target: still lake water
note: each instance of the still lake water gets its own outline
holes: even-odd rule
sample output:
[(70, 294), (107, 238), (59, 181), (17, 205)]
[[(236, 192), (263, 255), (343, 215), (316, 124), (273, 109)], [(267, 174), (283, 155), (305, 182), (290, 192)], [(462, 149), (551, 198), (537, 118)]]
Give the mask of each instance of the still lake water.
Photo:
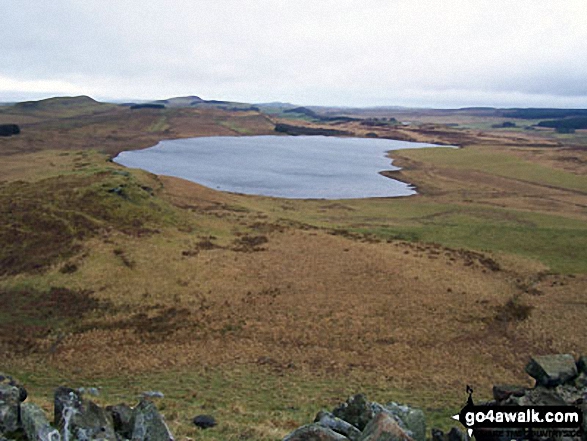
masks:
[(345, 138), (314, 136), (243, 136), (239, 137), (206, 137), (161, 141), (156, 146), (141, 150), (122, 152), (113, 161), (131, 168), (140, 168), (156, 174), (173, 176), (192, 181), (217, 190), (240, 193), (288, 198), (335, 199), (406, 196), (417, 193), (411, 185), (382, 176), (378, 173), (385, 170), (398, 170), (399, 168), (391, 165), (391, 159), (386, 156), (388, 151), (411, 148), (440, 147), (435, 145), (373, 138)]

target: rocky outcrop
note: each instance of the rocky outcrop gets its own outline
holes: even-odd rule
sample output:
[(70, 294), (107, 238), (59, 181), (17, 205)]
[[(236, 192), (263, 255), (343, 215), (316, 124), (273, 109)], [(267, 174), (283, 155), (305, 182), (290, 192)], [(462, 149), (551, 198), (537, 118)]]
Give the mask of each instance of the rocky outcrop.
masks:
[(0, 374), (0, 440), (59, 441), (122, 441), (126, 440), (137, 441), (173, 441), (174, 437), (165, 422), (151, 398), (162, 396), (161, 392), (144, 394), (138, 404), (133, 408), (125, 404), (120, 404), (103, 408), (85, 397), (84, 393), (94, 395), (98, 392), (95, 388), (75, 389), (64, 387), (57, 388), (54, 395), (54, 413), (53, 423), (50, 423), (44, 411), (34, 403), (28, 402), (22, 403), (27, 397), (26, 390), (10, 377)]

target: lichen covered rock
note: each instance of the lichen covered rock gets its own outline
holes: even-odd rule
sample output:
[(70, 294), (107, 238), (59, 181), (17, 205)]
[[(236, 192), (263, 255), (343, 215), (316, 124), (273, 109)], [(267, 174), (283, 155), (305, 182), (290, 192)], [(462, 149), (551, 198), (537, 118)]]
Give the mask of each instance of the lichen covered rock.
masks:
[(0, 432), (8, 433), (16, 431), (20, 428), (20, 392), (18, 387), (2, 383), (0, 386)]
[(538, 385), (553, 387), (564, 383), (573, 379), (578, 375), (577, 366), (572, 355), (568, 354), (555, 354), (557, 355), (537, 356), (532, 358), (526, 367), (526, 372), (535, 379)]
[(21, 406), (21, 413), (22, 425), (29, 441), (61, 441), (61, 436), (59, 431), (50, 425), (44, 412), (40, 407), (32, 403), (23, 403)]
[(64, 439), (73, 439), (81, 441), (99, 440), (110, 441), (117, 441), (112, 415), (92, 401), (84, 399), (76, 390), (64, 387), (60, 387), (55, 391), (54, 403), (55, 423), (61, 431)]
[(135, 407), (133, 420), (134, 420), (133, 431), (131, 441), (173, 441), (174, 437), (158, 411), (154, 403), (146, 399), (142, 399), (139, 404)]
[(351, 424), (362, 431), (373, 418), (375, 414), (370, 402), (368, 402), (363, 394), (358, 394), (351, 397), (345, 402), (340, 405), (333, 410), (333, 415)]
[(283, 441), (349, 441), (348, 438), (334, 431), (319, 424), (315, 423), (300, 427), (283, 439)]
[(407, 435), (394, 418), (386, 413), (383, 412), (376, 415), (367, 425), (363, 431), (359, 441), (413, 441), (413, 438)]

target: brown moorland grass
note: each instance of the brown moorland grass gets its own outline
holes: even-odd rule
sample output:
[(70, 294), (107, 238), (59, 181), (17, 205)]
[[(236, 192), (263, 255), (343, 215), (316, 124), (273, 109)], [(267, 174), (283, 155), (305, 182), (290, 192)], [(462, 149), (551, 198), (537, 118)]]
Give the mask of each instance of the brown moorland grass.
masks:
[[(0, 278), (0, 295), (11, 311), (0, 314), (2, 367), (48, 396), (56, 381), (82, 385), (98, 381), (106, 389), (104, 398), (131, 399), (142, 390), (159, 386), (168, 395), (161, 408), (177, 433), (190, 438), (189, 419), (195, 412), (222, 415), (224, 425), (201, 439), (277, 439), (312, 416), (319, 407), (333, 405), (355, 391), (373, 392), (373, 399), (409, 401), (443, 417), (460, 407), (465, 384), (473, 384), (481, 397), (493, 383), (527, 383), (523, 367), (529, 355), (556, 352), (585, 353), (585, 238), (584, 151), (570, 148), (481, 144), (466, 147), (462, 157), (457, 152), (416, 150), (393, 153), (404, 167), (400, 177), (416, 183), (422, 195), (408, 198), (337, 201), (295, 201), (220, 193), (176, 178), (158, 177), (108, 162), (108, 154), (168, 137), (237, 133), (263, 133), (271, 122), (254, 112), (235, 115), (219, 110), (174, 109), (164, 115), (148, 110), (133, 114), (117, 109), (112, 113), (72, 118), (64, 125), (53, 120), (28, 127), (26, 137), (1, 140), (3, 182), (1, 186), (3, 228), (17, 228), (24, 240), (5, 232), (2, 252), (22, 260), (11, 260)], [(498, 169), (477, 159), (497, 158), (511, 169)], [(535, 171), (556, 171), (542, 179)], [(87, 149), (101, 144), (106, 154)], [(70, 308), (57, 308), (67, 301), (76, 303)]]
[[(166, 229), (155, 235), (139, 239), (115, 231), (85, 243), (85, 256), (74, 261), (77, 270), (71, 274), (56, 267), (48, 276), (28, 276), (29, 284), (50, 282), (56, 286), (94, 286), (96, 299), (109, 307), (79, 322), (74, 332), (60, 342), (50, 361), (61, 369), (74, 366), (95, 375), (123, 368), (137, 372), (189, 365), (198, 361), (220, 365), (239, 361), (250, 365), (268, 357), (279, 366), (298, 365), (301, 370), (330, 370), (341, 373), (356, 369), (384, 373), (392, 368), (395, 382), (439, 387), (473, 375), (480, 382), (499, 370), (502, 375), (530, 354), (547, 352), (557, 346), (568, 351), (582, 352), (581, 332), (577, 332), (577, 310), (567, 306), (579, 302), (584, 276), (569, 277), (541, 274), (537, 265), (500, 264), (497, 257), (439, 246), (356, 237), (306, 226), (269, 221), (259, 212), (230, 209), (229, 200), (239, 197), (228, 195), (224, 205), (206, 215), (216, 218), (217, 236), (202, 237), (202, 227), (197, 221), (191, 233)], [(501, 311), (513, 302), (533, 308), (524, 317), (502, 315)], [(553, 313), (555, 320), (544, 330), (545, 317), (533, 318), (542, 311)], [(567, 287), (562, 297), (548, 296), (548, 292), (558, 292), (560, 283)], [(435, 376), (417, 369), (431, 364), (435, 365)], [(39, 341), (41, 355), (52, 341)], [(565, 341), (556, 342), (563, 329)], [(237, 219), (242, 231), (233, 230)], [(200, 198), (213, 191), (203, 189)], [(502, 352), (499, 364), (493, 357)], [(475, 353), (476, 363), (471, 362), (471, 353)]]

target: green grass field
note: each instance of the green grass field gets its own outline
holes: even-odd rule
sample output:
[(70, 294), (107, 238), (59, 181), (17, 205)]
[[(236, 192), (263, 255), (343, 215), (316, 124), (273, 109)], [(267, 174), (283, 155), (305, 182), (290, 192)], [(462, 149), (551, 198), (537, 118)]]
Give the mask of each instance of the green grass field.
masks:
[(475, 170), (490, 174), (543, 185), (587, 192), (587, 178), (583, 175), (578, 175), (521, 159), (511, 154), (506, 153), (498, 149), (494, 150), (490, 147), (482, 148), (477, 147), (456, 150), (444, 149), (419, 149), (409, 151), (403, 154), (412, 159), (432, 164), (436, 167), (454, 168), (464, 170)]

